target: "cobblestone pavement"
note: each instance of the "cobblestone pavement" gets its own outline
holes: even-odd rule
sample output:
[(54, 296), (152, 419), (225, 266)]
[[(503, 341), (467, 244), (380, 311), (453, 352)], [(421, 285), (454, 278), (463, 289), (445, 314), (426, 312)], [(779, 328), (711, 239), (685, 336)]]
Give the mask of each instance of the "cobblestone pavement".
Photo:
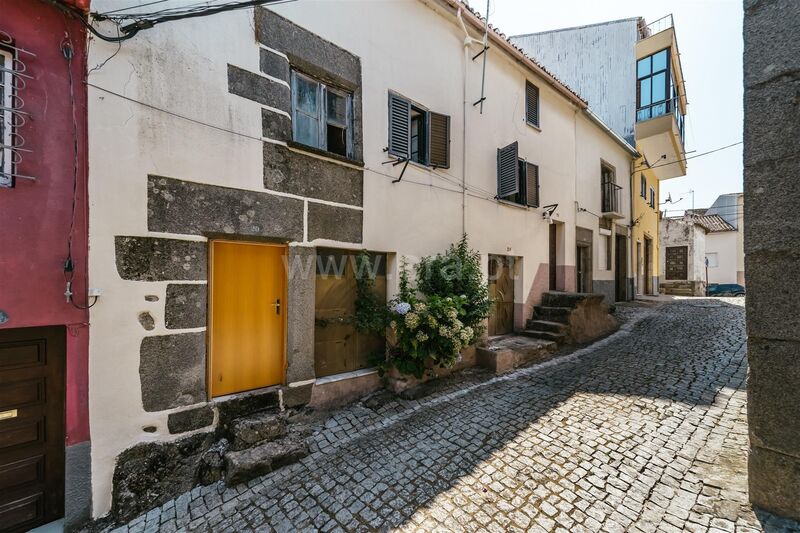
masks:
[(743, 302), (730, 299), (681, 300), (658, 308), (621, 308), (620, 313), (628, 321), (619, 332), (595, 344), (545, 363), (494, 379), (480, 370), (466, 373), (459, 382), (418, 401), (404, 401), (381, 394), (334, 413), (311, 437), (313, 453), (301, 462), (232, 489), (219, 484), (192, 490), (120, 528), (131, 531), (298, 531), (302, 530), (511, 531), (800, 531), (799, 525), (749, 508), (746, 492), (746, 365)]

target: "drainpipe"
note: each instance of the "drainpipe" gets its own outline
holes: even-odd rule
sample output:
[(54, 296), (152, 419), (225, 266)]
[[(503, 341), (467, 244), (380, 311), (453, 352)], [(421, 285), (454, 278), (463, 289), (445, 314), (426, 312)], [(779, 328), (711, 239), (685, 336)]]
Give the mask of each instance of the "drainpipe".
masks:
[(466, 211), (467, 169), (467, 114), (468, 110), (467, 93), (467, 69), (470, 59), (470, 53), (469, 49), (470, 45), (477, 43), (482, 45), (482, 41), (472, 38), (469, 34), (462, 16), (462, 8), (457, 9), (457, 18), (464, 33), (464, 39), (463, 43), (464, 53), (464, 60), (462, 72), (462, 237), (466, 232), (466, 227), (467, 215)]
[[(632, 294), (628, 296), (631, 301), (635, 300), (636, 286), (636, 281), (638, 273), (636, 270), (635, 254), (634, 231), (634, 199), (633, 201), (634, 192), (636, 159), (633, 159), (630, 164), (631, 168), (630, 175), (629, 202), (630, 206), (629, 217), (629, 255), (631, 260), (629, 269), (633, 274), (633, 279), (634, 283), (632, 289)], [(626, 285), (627, 283), (627, 276), (626, 278)]]

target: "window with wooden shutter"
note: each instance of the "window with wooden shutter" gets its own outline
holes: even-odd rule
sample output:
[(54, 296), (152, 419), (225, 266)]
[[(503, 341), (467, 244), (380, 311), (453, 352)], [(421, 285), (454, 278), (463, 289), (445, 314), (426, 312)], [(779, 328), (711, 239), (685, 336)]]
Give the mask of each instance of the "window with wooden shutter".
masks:
[(430, 144), (429, 155), (430, 153), (429, 161), (431, 166), (441, 168), (450, 168), (450, 153), (449, 149), (450, 131), (450, 117), (439, 113), (431, 112), (429, 114), (430, 122), (429, 120), (430, 133), (429, 138)]
[(515, 142), (503, 148), (497, 149), (497, 197), (502, 198), (515, 194), (519, 192), (519, 176), (518, 153), (518, 142)]
[(407, 159), (410, 157), (411, 147), (411, 103), (393, 94), (389, 94), (389, 130), (388, 153), (397, 157)]
[(540, 127), (539, 116), (539, 88), (526, 80), (526, 122), (536, 127)]
[(526, 204), (531, 207), (539, 207), (539, 166), (525, 161), (526, 195)]

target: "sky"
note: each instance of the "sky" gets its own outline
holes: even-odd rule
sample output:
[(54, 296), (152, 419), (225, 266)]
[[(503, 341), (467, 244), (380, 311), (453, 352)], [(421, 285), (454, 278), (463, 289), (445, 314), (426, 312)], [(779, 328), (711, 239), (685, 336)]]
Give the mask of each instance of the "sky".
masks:
[[(554, 3), (538, 0), (491, 0), (489, 21), (508, 36), (640, 16), (650, 23), (672, 12), (686, 85), (688, 104), (686, 143), (688, 157), (741, 141), (743, 128), (742, 29), (742, 0), (560, 0)], [(709, 207), (720, 194), (742, 191), (742, 146), (738, 145), (716, 153), (689, 160), (686, 177), (661, 181), (661, 203), (670, 195), (676, 203), (662, 205), (661, 210), (670, 210), (669, 215), (679, 215), (683, 209), (692, 208), (692, 195), (696, 208)], [(472, 0), (469, 4), (483, 14), (486, 9), (486, 0)]]

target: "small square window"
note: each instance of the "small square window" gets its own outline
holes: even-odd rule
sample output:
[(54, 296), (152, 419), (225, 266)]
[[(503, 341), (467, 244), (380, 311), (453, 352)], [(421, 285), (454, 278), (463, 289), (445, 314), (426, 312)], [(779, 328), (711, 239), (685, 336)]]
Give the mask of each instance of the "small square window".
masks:
[(352, 157), (352, 95), (345, 91), (331, 87), (306, 75), (292, 71), (292, 110), (293, 138), (295, 142), (345, 157)]

